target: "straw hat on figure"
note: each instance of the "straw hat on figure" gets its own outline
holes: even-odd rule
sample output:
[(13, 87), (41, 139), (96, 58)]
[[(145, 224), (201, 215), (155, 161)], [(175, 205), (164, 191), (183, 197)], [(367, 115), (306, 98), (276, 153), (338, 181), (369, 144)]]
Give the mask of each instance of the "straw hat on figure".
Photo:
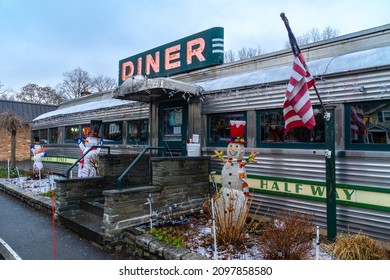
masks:
[(228, 158), (227, 161), (223, 156), (223, 150), (220, 152), (214, 151), (215, 155), (211, 156), (221, 159), (224, 164), (222, 171), (221, 182), (222, 187), (220, 196), (218, 200), (222, 199), (224, 202), (226, 208), (234, 209), (237, 217), (240, 212), (247, 209), (242, 207), (245, 205), (249, 196), (249, 189), (245, 167), (246, 163), (256, 163), (255, 157), (260, 153), (252, 151), (247, 160), (243, 160), (245, 152), (245, 147), (246, 141), (244, 140), (244, 136), (246, 121), (230, 121), (230, 125), (231, 139), (227, 141), (229, 142), (226, 153)]
[(84, 158), (80, 160), (79, 165), (78, 173), (78, 177), (88, 177), (97, 176), (97, 171), (98, 155), (101, 149), (93, 146), (103, 145), (102, 139), (99, 143), (99, 134), (100, 126), (102, 122), (100, 121), (91, 120), (91, 127), (87, 137), (79, 138), (78, 143), (83, 155), (85, 154)]

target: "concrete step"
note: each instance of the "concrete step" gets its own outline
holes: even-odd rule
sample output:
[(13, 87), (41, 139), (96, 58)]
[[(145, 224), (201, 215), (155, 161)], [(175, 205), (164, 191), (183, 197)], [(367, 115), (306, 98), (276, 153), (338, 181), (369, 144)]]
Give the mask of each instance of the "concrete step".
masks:
[(96, 215), (84, 210), (78, 209), (80, 210), (71, 210), (63, 212), (58, 215), (58, 219), (61, 224), (68, 228), (69, 228), (78, 233), (82, 236), (98, 244), (103, 245), (103, 232), (102, 228), (103, 222), (102, 218)]
[(104, 212), (104, 201), (99, 200), (95, 201), (96, 200), (92, 201), (85, 200), (80, 202), (80, 209), (91, 213), (101, 218), (103, 218)]

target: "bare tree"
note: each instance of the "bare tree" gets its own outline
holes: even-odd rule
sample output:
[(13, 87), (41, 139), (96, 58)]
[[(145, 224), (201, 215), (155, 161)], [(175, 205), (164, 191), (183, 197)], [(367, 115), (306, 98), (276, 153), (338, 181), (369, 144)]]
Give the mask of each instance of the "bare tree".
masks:
[(63, 82), (57, 86), (58, 88), (58, 92), (67, 99), (74, 99), (80, 97), (82, 92), (87, 90), (91, 87), (92, 83), (92, 79), (90, 78), (89, 73), (85, 71), (79, 67), (70, 72), (63, 73), (64, 78)]
[(64, 97), (57, 93), (54, 89), (49, 86), (43, 87), (38, 86), (37, 84), (30, 83), (23, 87), (22, 86), (21, 92), (16, 95), (16, 99), (22, 101), (33, 103), (43, 104), (58, 105), (62, 102), (65, 101)]
[(4, 128), (5, 129), (10, 133), (11, 133), (11, 168), (14, 169), (16, 165), (16, 136), (18, 131), (26, 129), (29, 127), (29, 124), (17, 115), (15, 113), (8, 111), (3, 111), (0, 115), (0, 127)]
[(230, 50), (228, 52), (227, 50), (224, 54), (224, 62), (227, 63), (228, 63), (236, 61), (236, 55), (234, 51)]
[(92, 82), (91, 87), (92, 90), (96, 90), (97, 92), (101, 92), (110, 90), (114, 89), (117, 85), (117, 83), (115, 79), (106, 76), (100, 75), (99, 76), (92, 78)]
[(13, 96), (11, 96), (9, 95), (11, 91), (12, 90), (4, 88), (4, 86), (1, 82), (0, 80), (0, 99), (7, 100), (12, 100), (14, 99)]
[(225, 53), (225, 63), (233, 62), (233, 61), (246, 59), (250, 58), (263, 54), (263, 50), (260, 45), (256, 48), (248, 48), (244, 47), (240, 50), (238, 52), (238, 59), (236, 59), (236, 55), (233, 51), (229, 50), (229, 51)]
[[(318, 28), (313, 28), (303, 34), (296, 36), (296, 38), (298, 45), (303, 45), (324, 40), (333, 38), (339, 35), (339, 30), (328, 26), (321, 33)], [(285, 48), (289, 48), (291, 47), (289, 41), (285, 41)]]
[(329, 26), (327, 26), (322, 32), (322, 39), (324, 40), (328, 39), (333, 38), (339, 35), (339, 30), (331, 27)]

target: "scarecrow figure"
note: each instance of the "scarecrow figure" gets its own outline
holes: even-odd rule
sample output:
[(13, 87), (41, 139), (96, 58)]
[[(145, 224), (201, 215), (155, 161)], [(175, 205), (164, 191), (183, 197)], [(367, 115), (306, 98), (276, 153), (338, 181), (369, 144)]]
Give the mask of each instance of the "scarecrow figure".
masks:
[[(102, 121), (91, 120), (91, 125), (90, 130), (87, 137), (79, 138), (78, 143), (83, 155), (86, 155), (79, 161), (78, 177), (88, 177), (97, 176), (98, 155), (100, 151), (100, 148), (93, 147), (99, 145), (99, 131)], [(104, 143), (101, 139), (100, 146)]]
[(230, 212), (234, 211), (236, 218), (239, 216), (240, 212), (246, 210), (245, 206), (249, 195), (249, 189), (245, 167), (246, 163), (256, 163), (255, 157), (260, 153), (252, 151), (247, 160), (243, 160), (245, 152), (245, 146), (246, 142), (243, 137), (244, 137), (246, 121), (230, 121), (230, 126), (231, 138), (228, 142), (227, 153), (228, 159), (226, 160), (223, 156), (223, 150), (220, 152), (214, 151), (215, 155), (211, 156), (221, 159), (224, 164), (222, 171), (221, 182), (222, 186), (220, 196), (218, 200), (222, 199), (225, 209), (229, 209)]
[(46, 157), (46, 149), (43, 145), (42, 147), (40, 143), (39, 137), (35, 137), (34, 140), (34, 145), (31, 145), (31, 149), (30, 149), (33, 155), (34, 161), (33, 167), (33, 171), (35, 174), (39, 174), (39, 178), (41, 177), (41, 173), (43, 169), (42, 158), (42, 157)]

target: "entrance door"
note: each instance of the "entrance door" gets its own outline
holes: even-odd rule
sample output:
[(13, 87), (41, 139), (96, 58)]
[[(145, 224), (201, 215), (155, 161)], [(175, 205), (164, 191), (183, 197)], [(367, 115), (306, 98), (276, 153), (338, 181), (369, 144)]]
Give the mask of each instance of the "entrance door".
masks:
[(164, 103), (159, 106), (159, 146), (162, 146), (166, 148), (166, 156), (175, 156), (186, 155), (187, 126), (188, 120), (188, 103), (185, 101), (179, 101), (175, 102)]

